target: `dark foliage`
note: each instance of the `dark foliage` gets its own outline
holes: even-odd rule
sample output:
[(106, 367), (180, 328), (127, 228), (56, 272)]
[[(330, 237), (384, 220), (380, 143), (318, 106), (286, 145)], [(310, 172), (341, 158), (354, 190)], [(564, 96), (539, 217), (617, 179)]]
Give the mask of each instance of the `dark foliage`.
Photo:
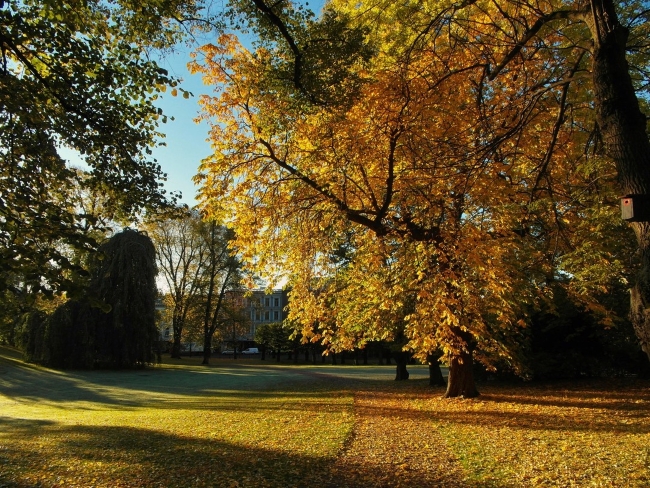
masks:
[(546, 307), (533, 315), (529, 332), (527, 358), (529, 369), (535, 379), (548, 379), (607, 376), (638, 374), (642, 365), (640, 351), (631, 323), (624, 319), (618, 319), (613, 327), (607, 327), (599, 322), (597, 317), (579, 304), (573, 302), (563, 289), (559, 287), (554, 292), (553, 309)]
[(156, 277), (155, 250), (153, 244), (148, 236), (131, 229), (126, 229), (100, 246), (100, 250), (93, 264), (90, 293), (102, 302), (111, 306), (110, 312), (97, 316), (96, 354), (95, 361), (101, 365), (120, 367), (132, 367), (152, 362), (154, 358), (152, 345), (157, 338), (155, 319)]
[(60, 306), (49, 316), (39, 312), (31, 314), (26, 321), (23, 336), (23, 346), (28, 360), (57, 368), (115, 367), (120, 368), (138, 367), (154, 361), (153, 345), (157, 338), (155, 322), (156, 271), (154, 245), (146, 235), (130, 229), (126, 229), (101, 245), (91, 264), (92, 280), (83, 301), (69, 301)]

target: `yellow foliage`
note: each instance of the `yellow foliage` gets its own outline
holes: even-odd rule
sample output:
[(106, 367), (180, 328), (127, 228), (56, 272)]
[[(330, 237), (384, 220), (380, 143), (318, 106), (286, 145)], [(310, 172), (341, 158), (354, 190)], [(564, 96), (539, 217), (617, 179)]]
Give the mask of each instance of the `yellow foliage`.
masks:
[[(332, 0), (328, 8), (349, 14), (352, 22), (368, 27), (368, 41), (378, 46), (376, 57), (358, 70), (364, 81), (357, 96), (346, 105), (321, 106), (301, 101), (295, 88), (277, 71), (286, 54), (266, 48), (249, 53), (233, 36), (223, 36), (216, 45), (204, 45), (192, 66), (215, 90), (215, 95), (202, 97), (203, 117), (211, 123), (210, 137), (214, 154), (202, 162), (196, 181), (201, 184), (201, 204), (206, 212), (231, 225), (237, 232), (237, 245), (251, 269), (272, 283), (286, 281), (292, 289), (291, 319), (300, 325), (307, 340), (317, 337), (334, 350), (347, 349), (371, 340), (395, 339), (421, 358), (438, 349), (455, 356), (475, 345), (486, 353), (481, 359), (511, 357), (507, 337), (525, 325), (526, 307), (533, 302), (540, 282), (557, 272), (562, 257), (573, 245), (566, 229), (576, 227), (583, 218), (577, 192), (589, 190), (588, 181), (577, 169), (589, 163), (582, 146), (587, 137), (575, 121), (589, 125), (592, 110), (577, 94), (569, 115), (562, 101), (567, 85), (553, 82), (585, 54), (527, 48), (494, 80), (487, 69), (498, 65), (521, 33), (510, 19), (532, 26), (540, 10), (518, 2), (475, 2), (458, 9), (450, 2), (355, 2)], [(565, 40), (556, 32), (542, 32), (547, 43), (561, 45)], [(590, 175), (608, 173), (600, 161)], [(584, 43), (576, 27), (575, 44)], [(553, 4), (541, 2), (539, 9), (553, 8)], [(609, 261), (599, 268), (611, 272)]]

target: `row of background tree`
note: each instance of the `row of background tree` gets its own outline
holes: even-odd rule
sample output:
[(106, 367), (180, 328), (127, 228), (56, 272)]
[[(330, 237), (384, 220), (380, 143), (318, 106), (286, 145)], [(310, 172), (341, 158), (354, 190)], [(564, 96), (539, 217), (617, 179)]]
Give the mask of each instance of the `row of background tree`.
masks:
[[(626, 292), (622, 287), (608, 298), (617, 302), (612, 304), (619, 312), (612, 326), (604, 326), (598, 314), (571, 300), (562, 285), (556, 285), (554, 298), (531, 313), (530, 321), (518, 337), (517, 362), (516, 368), (509, 362), (498, 363), (496, 369), (487, 370), (480, 362), (474, 366), (477, 378), (484, 380), (488, 378), (540, 380), (635, 376), (649, 377), (650, 369), (646, 356), (639, 346), (632, 325), (625, 317), (626, 308), (625, 304)], [(369, 364), (390, 364), (391, 359), (396, 363), (396, 380), (408, 379), (408, 373), (404, 374), (406, 366), (414, 361), (411, 355), (403, 353), (404, 341), (399, 342), (369, 341), (351, 350), (342, 350), (337, 353), (328, 352), (321, 343), (307, 341), (292, 328), (279, 323), (262, 324), (256, 331), (255, 340), (260, 349), (261, 360), (288, 361), (297, 364), (320, 364), (324, 363), (364, 365)], [(431, 386), (441, 386), (437, 374), (430, 374)], [(446, 360), (437, 356), (436, 363), (441, 359), (444, 366)], [(403, 360), (405, 369), (400, 371), (400, 364)]]

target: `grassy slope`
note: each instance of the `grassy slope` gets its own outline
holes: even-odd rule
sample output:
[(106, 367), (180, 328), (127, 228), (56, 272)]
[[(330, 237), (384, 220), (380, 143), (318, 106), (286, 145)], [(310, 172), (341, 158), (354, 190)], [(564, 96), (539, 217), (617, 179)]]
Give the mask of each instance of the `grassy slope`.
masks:
[(205, 368), (188, 361), (188, 365), (164, 365), (141, 371), (121, 371), (59, 372), (23, 364), (5, 357), (0, 364), (0, 485), (21, 486), (198, 486), (286, 486), (293, 477), (319, 479), (314, 473), (323, 472), (323, 466), (335, 456), (352, 427), (352, 394), (333, 391), (312, 377), (276, 367), (267, 368), (248, 365), (224, 365)]

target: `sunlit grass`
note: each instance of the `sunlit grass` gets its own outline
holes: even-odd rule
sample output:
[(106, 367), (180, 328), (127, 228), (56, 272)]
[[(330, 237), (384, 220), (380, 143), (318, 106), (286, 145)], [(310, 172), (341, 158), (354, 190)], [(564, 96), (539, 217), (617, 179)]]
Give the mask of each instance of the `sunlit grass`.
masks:
[(483, 396), (474, 400), (443, 400), (436, 398), (424, 402), (420, 407), (432, 413), (432, 423), (459, 460), (467, 475), (467, 481), (482, 486), (618, 486), (641, 487), (650, 486), (650, 393), (645, 383), (620, 381), (620, 382), (581, 382), (527, 388), (522, 385), (507, 387), (484, 387)]
[(275, 364), (248, 359), (237, 362), (215, 359), (210, 367), (200, 366), (200, 358), (187, 358), (140, 371), (86, 371), (60, 372), (28, 365), (0, 348), (0, 486), (85, 487), (265, 487), (452, 486), (456, 487), (583, 486), (650, 486), (650, 393), (647, 382), (633, 380), (582, 382), (548, 385), (480, 385), (481, 397), (470, 400), (441, 398), (442, 390), (427, 387), (426, 366), (411, 368), (412, 380), (394, 383), (392, 367), (339, 366)]
[[(0, 402), (0, 485), (22, 486), (204, 486), (287, 486), (291, 479), (311, 479), (317, 482), (325, 464), (336, 456), (352, 427), (352, 394), (334, 391), (321, 383), (298, 379), (285, 373), (242, 368), (199, 370), (191, 364), (183, 366), (159, 367), (145, 371), (62, 373), (43, 369), (30, 373), (45, 377), (47, 382), (36, 385), (31, 395), (29, 385), (13, 386), (15, 395)], [(10, 387), (10, 380), (0, 375), (0, 386)]]

